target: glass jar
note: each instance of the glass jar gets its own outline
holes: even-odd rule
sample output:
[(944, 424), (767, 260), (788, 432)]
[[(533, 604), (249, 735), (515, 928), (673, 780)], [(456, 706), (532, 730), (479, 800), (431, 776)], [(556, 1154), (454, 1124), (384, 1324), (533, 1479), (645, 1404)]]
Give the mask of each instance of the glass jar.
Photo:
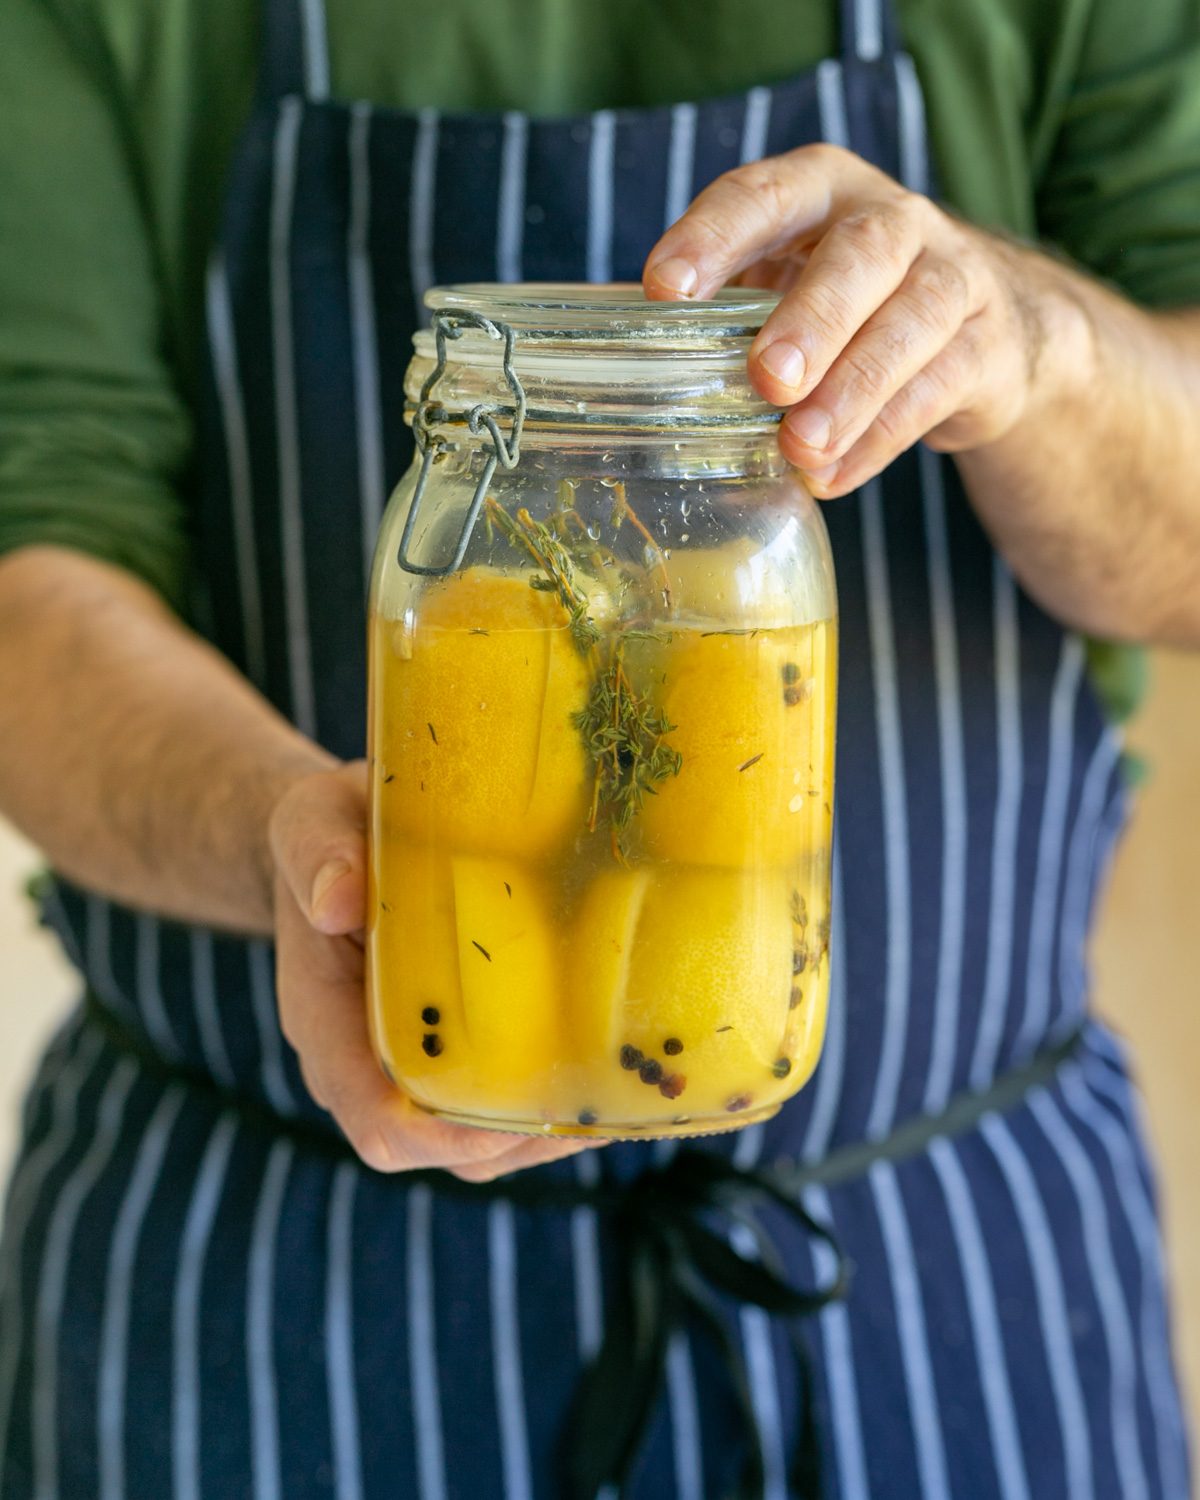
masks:
[(427, 1110), (460, 1122), (509, 1130), (597, 1136), (688, 1135), (738, 1127), (770, 1115), (811, 1076), (822, 1042), (827, 1002), (837, 607), (827, 534), (812, 498), (777, 450), (778, 411), (755, 397), (745, 372), (748, 345), (777, 300), (769, 293), (729, 288), (714, 302), (648, 303), (634, 287), (463, 285), (428, 292), (434, 330), (418, 333), (406, 385), (419, 452), (391, 499), (380, 535), (370, 602), (370, 901), (367, 942), (372, 1040), (385, 1072)]

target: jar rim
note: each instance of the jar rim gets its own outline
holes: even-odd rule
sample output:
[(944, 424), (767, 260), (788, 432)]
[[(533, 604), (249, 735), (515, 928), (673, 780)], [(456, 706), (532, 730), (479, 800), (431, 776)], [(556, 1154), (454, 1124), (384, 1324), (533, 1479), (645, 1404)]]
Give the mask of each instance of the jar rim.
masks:
[(778, 304), (780, 295), (766, 289), (726, 286), (712, 299), (653, 301), (645, 298), (638, 283), (519, 282), (515, 283), (474, 282), (436, 286), (427, 290), (422, 301), (431, 311), (472, 312), (513, 327), (523, 341), (596, 339), (679, 346), (753, 337)]

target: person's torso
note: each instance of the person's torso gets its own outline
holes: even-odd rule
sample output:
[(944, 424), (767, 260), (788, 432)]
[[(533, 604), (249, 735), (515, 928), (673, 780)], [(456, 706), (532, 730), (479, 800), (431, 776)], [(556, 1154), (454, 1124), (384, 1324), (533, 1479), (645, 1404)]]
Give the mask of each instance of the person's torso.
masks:
[[(209, 363), (200, 530), (208, 634), (275, 705), (339, 756), (360, 755), (365, 737), (365, 598), (373, 541), (387, 493), (411, 457), (401, 384), (425, 290), (436, 283), (483, 280), (638, 280), (645, 252), (700, 188), (731, 166), (822, 139), (848, 146), (919, 191), (930, 186), (923, 103), (912, 60), (894, 49), (882, 11), (846, 4), (848, 47), (793, 79), (708, 101), (553, 117), (392, 109), (329, 98), (328, 48), (312, 7), (273, 0), (267, 11), (287, 30), (233, 163), (226, 212), (206, 283)], [(1086, 1000), (1082, 940), (1122, 803), (1118, 748), (1086, 680), (1083, 646), (1022, 595), (977, 524), (950, 461), (918, 447), (858, 493), (827, 508), (840, 592), (842, 657), (830, 1029), (817, 1077), (766, 1130), (767, 1153), (820, 1156), (833, 1144), (885, 1135), (894, 1124), (990, 1079), (1075, 1024)], [(94, 993), (162, 1053), (288, 1115), (318, 1116), (277, 1025), (270, 947), (159, 921), (61, 887), (56, 907)]]

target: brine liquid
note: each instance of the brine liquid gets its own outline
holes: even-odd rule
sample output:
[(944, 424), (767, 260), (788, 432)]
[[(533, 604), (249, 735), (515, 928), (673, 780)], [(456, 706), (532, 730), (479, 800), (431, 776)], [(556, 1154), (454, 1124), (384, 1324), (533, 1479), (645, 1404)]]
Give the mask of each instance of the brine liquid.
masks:
[(413, 617), (372, 622), (371, 907), (367, 931), (373, 1042), (389, 1075), (421, 1104), (445, 1115), (514, 1129), (599, 1134), (682, 1134), (733, 1127), (772, 1111), (813, 1072), (823, 1037), (827, 998), (835, 649), (832, 622), (725, 632), (701, 621), (670, 622), (629, 640), (621, 661), (628, 683), (674, 726), (663, 740), (680, 754), (680, 771), (656, 783), (617, 841), (595, 806), (595, 763), (578, 723), (597, 670), (568, 632), (558, 600), (499, 570), (478, 567), (427, 588)]

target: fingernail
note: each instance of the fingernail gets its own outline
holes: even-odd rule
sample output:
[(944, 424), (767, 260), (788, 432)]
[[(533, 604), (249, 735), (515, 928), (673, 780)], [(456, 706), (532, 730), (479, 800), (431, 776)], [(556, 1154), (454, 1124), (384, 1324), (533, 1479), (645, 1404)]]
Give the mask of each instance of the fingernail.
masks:
[(832, 423), (830, 417), (818, 408), (807, 408), (790, 413), (787, 423), (791, 435), (808, 447), (815, 450), (823, 450), (828, 446), (832, 433)]
[(349, 864), (343, 860), (332, 860), (321, 867), (314, 880), (310, 898), (310, 910), (314, 917), (318, 914), (323, 901), (332, 886), (350, 870)]
[(840, 468), (840, 464), (836, 463), (819, 469), (803, 471), (810, 484), (823, 489), (833, 483)]
[(759, 362), (776, 380), (790, 387), (799, 387), (804, 377), (806, 366), (806, 361), (803, 351), (795, 344), (787, 340), (777, 340), (766, 347), (759, 357)]
[(654, 280), (662, 286), (683, 296), (690, 296), (698, 284), (698, 273), (692, 264), (680, 257), (671, 257), (653, 266), (650, 273)]

